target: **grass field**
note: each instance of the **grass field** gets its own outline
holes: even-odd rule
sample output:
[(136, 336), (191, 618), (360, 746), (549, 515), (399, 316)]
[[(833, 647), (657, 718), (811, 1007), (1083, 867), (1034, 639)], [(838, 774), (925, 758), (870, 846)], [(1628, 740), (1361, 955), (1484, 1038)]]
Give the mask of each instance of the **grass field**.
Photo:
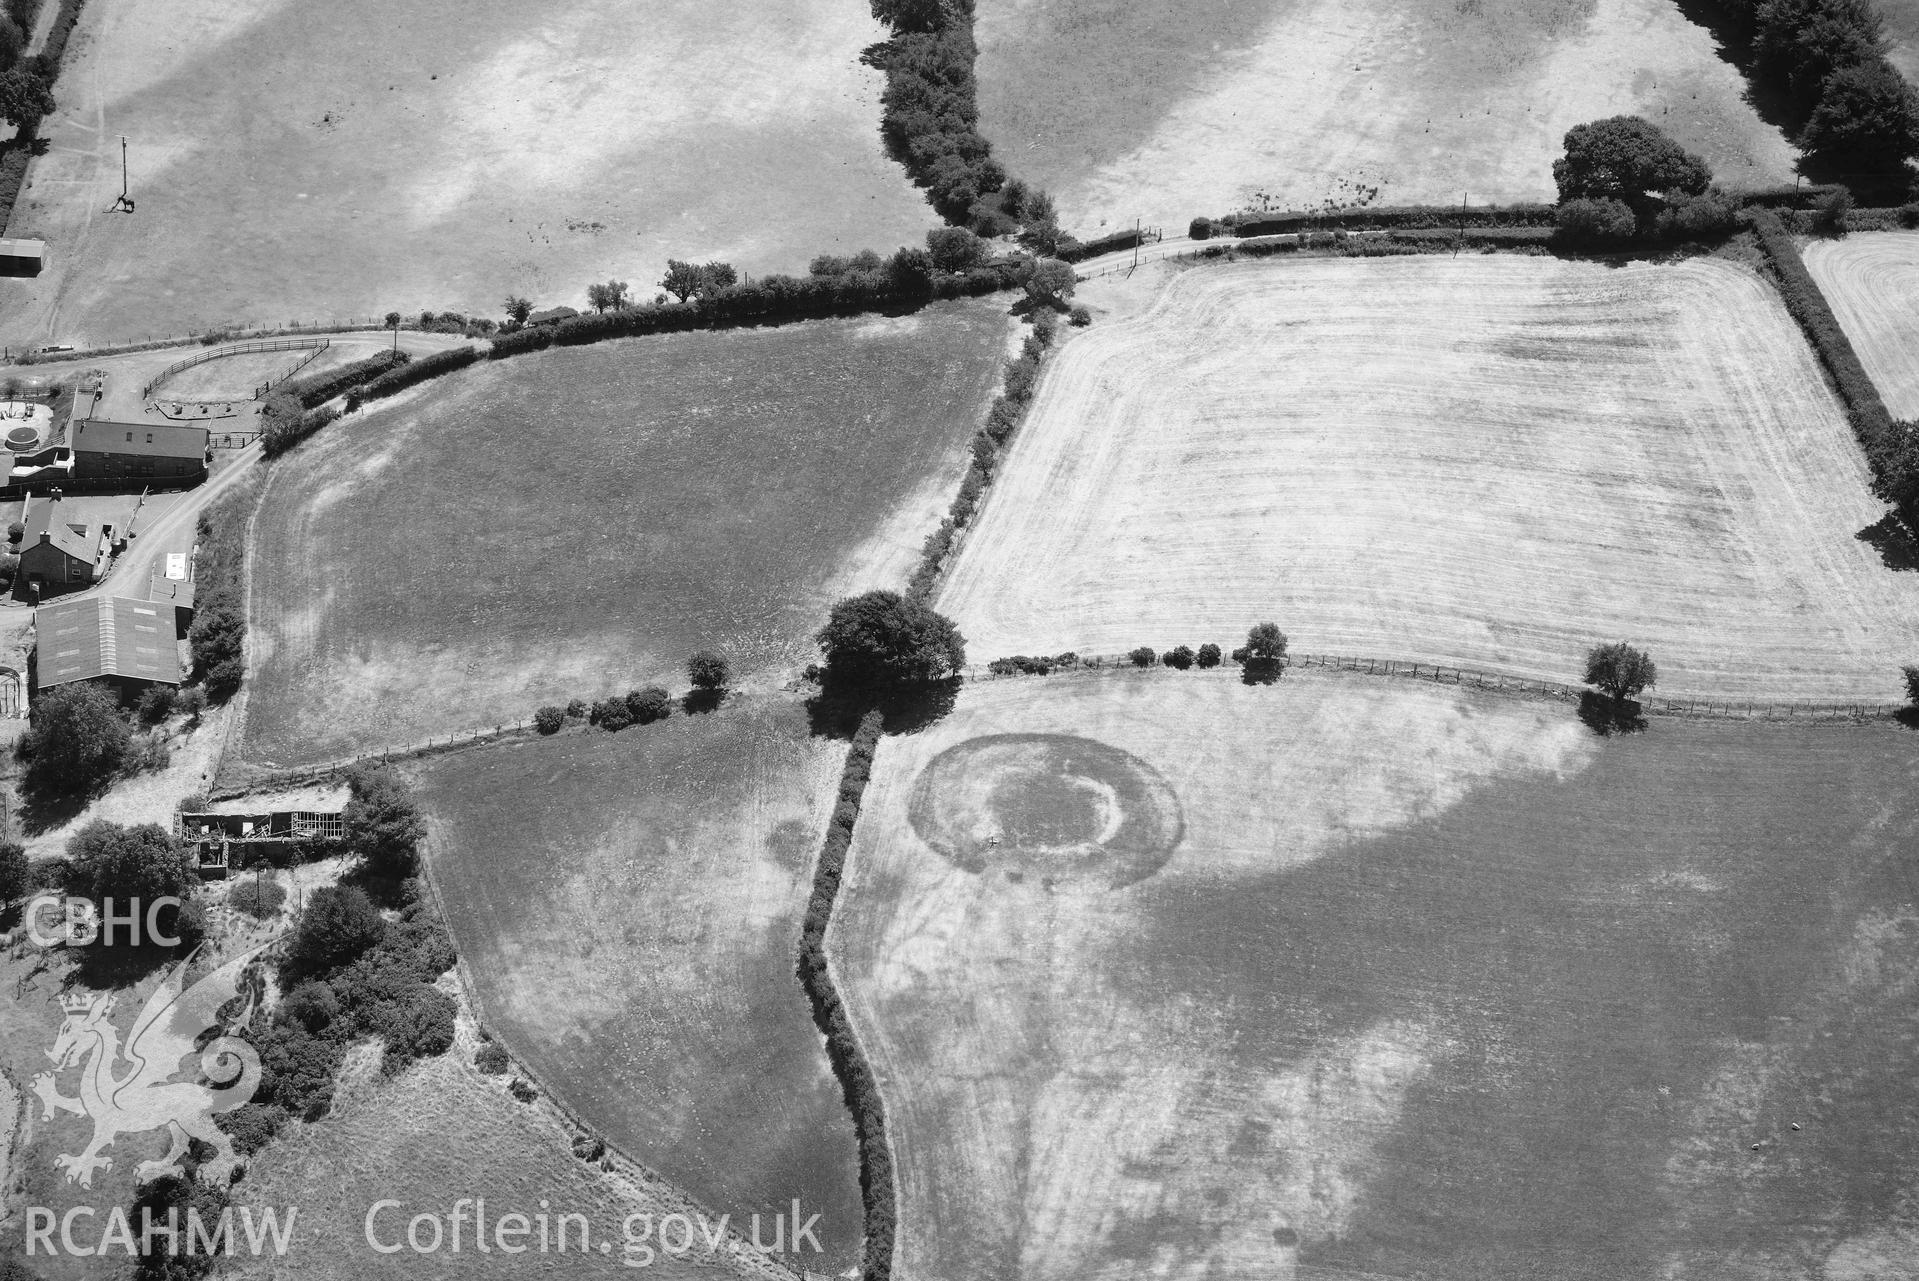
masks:
[(682, 335), (551, 351), (461, 373), (418, 399), (338, 424), (276, 465), (257, 529), (247, 754), (290, 764), (525, 718), (538, 704), (629, 689), (660, 677), (679, 685), (690, 652), (716, 646), (743, 672), (805, 662), (831, 599), (854, 586), (901, 585), (965, 465), (965, 445), (992, 390), (1007, 323), (995, 303), (940, 304), (908, 318), (821, 322), (772, 330)]
[[(510, 1076), (484, 1077), (472, 1064), (479, 1041), (470, 1022), (462, 1018), (457, 1044), (447, 1055), (417, 1064), (396, 1080), (383, 1080), (363, 1053), (351, 1057), (331, 1114), (319, 1124), (291, 1127), (250, 1168), (247, 1179), (235, 1191), (236, 1204), (300, 1207), (298, 1243), (283, 1260), (238, 1260), (234, 1273), (245, 1277), (314, 1279), (519, 1277), (556, 1267), (568, 1275), (636, 1275), (624, 1262), (623, 1227), (630, 1215), (699, 1215), (681, 1194), (621, 1165), (610, 1171), (571, 1154), (572, 1131), (543, 1098), (523, 1105), (506, 1092)], [(577, 1251), (516, 1256), (474, 1251), (470, 1212), (461, 1252), (380, 1254), (366, 1244), (365, 1222), (370, 1207), (387, 1198), (403, 1204), (375, 1222), (383, 1244), (402, 1238), (411, 1215), (428, 1212), (445, 1220), (458, 1199), (485, 1198), (489, 1223), (509, 1213), (581, 1214), (592, 1224), (592, 1240), (612, 1238), (611, 1257)], [(682, 1260), (657, 1253), (642, 1274), (687, 1278), (782, 1276), (759, 1261), (723, 1250), (709, 1261), (703, 1238), (694, 1255)]]
[(805, 709), (791, 696), (778, 696), (610, 735), (596, 731), (450, 757), (426, 770), (424, 801), (434, 820), (431, 861), (454, 931), (497, 1033), (587, 1122), (715, 1213), (769, 1216), (798, 1200), (823, 1218), (817, 1232), (827, 1252), (808, 1261), (819, 1272), (834, 1272), (857, 1258), (860, 1235), (857, 1170), (851, 1124), (794, 974), (801, 914), (845, 745), (809, 737)]
[(1149, 312), (1077, 336), (1060, 354), (938, 602), (967, 636), (972, 657), (1238, 642), (1252, 620), (1275, 618), (1299, 651), (1388, 656), (1575, 681), (1591, 643), (1626, 637), (1652, 650), (1663, 690), (1729, 697), (1900, 700), (1899, 665), (1919, 653), (1919, 576), (1892, 572), (1858, 533), (1882, 517), (1857, 447), (1798, 330), (1757, 275), (1719, 260), (1630, 266), (1490, 256), (1309, 260), (1194, 270), (1175, 277)]
[(1890, 43), (1889, 57), (1902, 73), (1910, 79), (1919, 80), (1919, 0), (1877, 0), (1875, 7), (1885, 19), (1886, 34)]
[[(719, 9), (682, 0), (638, 6), (595, 0), (536, 16), (507, 0), (428, 0), (401, 8), (360, 0), (317, 7), (232, 0), (164, 0), (136, 5), (96, 4), (83, 11), (58, 88), (59, 113), (43, 129), (52, 153), (35, 162), (7, 234), (46, 239), (50, 266), (40, 279), (0, 281), (0, 340), (98, 343), (241, 321), (274, 323), (450, 308), (496, 316), (507, 293), (582, 307), (586, 285), (615, 276), (649, 298), (668, 257), (725, 259), (752, 273), (802, 269), (813, 254), (918, 242), (935, 219), (878, 140), (880, 77), (856, 59), (883, 32), (860, 3), (758, 1)], [(120, 190), (119, 134), (128, 134), (133, 216), (108, 212)]]
[(1838, 239), (1815, 239), (1804, 247), (1803, 257), (1890, 411), (1896, 418), (1919, 418), (1919, 232), (1861, 232)]
[(1064, 223), (1084, 234), (1144, 222), (1183, 229), (1189, 218), (1248, 206), (1306, 207), (1368, 199), (1390, 204), (1552, 199), (1551, 164), (1569, 127), (1621, 112), (1645, 115), (1708, 160), (1721, 182), (1742, 187), (1790, 181), (1793, 151), (1744, 101), (1741, 75), (1718, 57), (1709, 33), (1687, 21), (1672, 0), (1230, 0), (1203, 6), (1130, 5), (1111, 0), (1073, 0), (1041, 5), (1018, 0), (985, 0), (979, 7), (981, 128), (1014, 171), (1055, 191)]
[[(1361, 677), (1293, 671), (1274, 687), (1165, 671), (995, 681), (967, 687), (954, 714), (925, 733), (881, 746), (830, 941), (843, 988), (881, 1080), (901, 1176), (903, 1274), (949, 1278), (1428, 1277), (1435, 1281), (1909, 1275), (1919, 1101), (1908, 1071), (1919, 969), (1919, 887), (1907, 852), (1919, 834), (1919, 739), (1897, 728), (1793, 730), (1660, 721), (1646, 734), (1597, 739), (1565, 707)], [(1063, 870), (1127, 864), (1142, 847), (1160, 850), (1158, 870), (1118, 886)], [(1047, 749), (971, 791), (967, 760), (1000, 769), (1007, 734)], [(1039, 823), (1028, 801), (1078, 794)], [(1140, 797), (1173, 796), (1174, 826)], [(1844, 1271), (1880, 1251), (1886, 1271)]]

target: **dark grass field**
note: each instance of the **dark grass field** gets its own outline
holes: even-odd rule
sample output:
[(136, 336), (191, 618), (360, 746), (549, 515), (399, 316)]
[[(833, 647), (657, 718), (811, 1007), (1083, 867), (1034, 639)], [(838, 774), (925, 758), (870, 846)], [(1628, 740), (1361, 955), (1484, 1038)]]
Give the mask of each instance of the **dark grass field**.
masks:
[(1919, 737), (1889, 730), (1792, 732), (1660, 722), (1647, 735), (1610, 742), (1593, 767), (1566, 783), (1500, 783), (1439, 818), (1259, 885), (1165, 901), (1129, 964), (1142, 973), (1179, 965), (1197, 986), (1236, 993), (1237, 1055), (1250, 1064), (1300, 1058), (1319, 1040), (1384, 1020), (1412, 1019), (1443, 1027), (1451, 1048), (1411, 1090), (1343, 1239), (1313, 1242), (1300, 1253), (1305, 1275), (1359, 1272), (1461, 1278), (1724, 1276), (1797, 1276), (1800, 1262), (1911, 1216), (1919, 1182), (1919, 1085), (1911, 1074), (1919, 1031), (1919, 792)]
[(796, 699), (749, 700), (613, 735), (596, 730), (445, 758), (425, 770), (423, 800), (435, 823), (430, 863), (492, 1026), (512, 1051), (591, 1126), (717, 1215), (730, 1212), (740, 1232), (760, 1212), (770, 1244), (772, 1216), (801, 1201), (828, 1253), (803, 1259), (816, 1272), (833, 1272), (858, 1258), (858, 1177), (851, 1124), (795, 974), (799, 920), (844, 744), (810, 737), (805, 709)]
[[(955, 1277), (1382, 1277), (1482, 1281), (1919, 1276), (1919, 1169), (1911, 1155), (1919, 1143), (1919, 735), (1894, 727), (1797, 729), (1668, 721), (1528, 763), (1524, 728), (1496, 729), (1519, 706), (1474, 695), (1438, 721), (1407, 701), (1397, 734), (1377, 681), (1285, 682), (1270, 693), (1210, 690), (1166, 676), (1164, 694), (1121, 682), (975, 694), (925, 747), (893, 739), (879, 757), (835, 939), (843, 977), (889, 1093), (889, 1125), (902, 1158), (906, 1258), (925, 1274)], [(911, 835), (902, 803), (929, 757), (954, 739), (1021, 726), (1090, 736), (1162, 770), (1182, 797), (1187, 833), (1163, 871), (1106, 894), (955, 866)], [(1496, 770), (1420, 798), (1421, 779), (1442, 777), (1460, 733), (1507, 744)], [(1384, 825), (1363, 818), (1373, 798), (1402, 794), (1413, 807)], [(1263, 871), (1244, 855), (1275, 830)], [(1331, 815), (1330, 840), (1309, 836), (1312, 815)]]
[(811, 661), (811, 636), (840, 592), (904, 584), (922, 540), (945, 505), (998, 372), (1005, 304), (986, 301), (932, 306), (915, 315), (632, 340), (530, 355), (454, 375), (400, 405), (336, 424), (277, 464), (256, 531), (253, 608), (253, 684), (244, 743), (248, 758), (291, 764), (526, 719), (539, 704), (626, 690), (656, 679), (679, 686), (688, 654), (717, 647), (741, 673)]

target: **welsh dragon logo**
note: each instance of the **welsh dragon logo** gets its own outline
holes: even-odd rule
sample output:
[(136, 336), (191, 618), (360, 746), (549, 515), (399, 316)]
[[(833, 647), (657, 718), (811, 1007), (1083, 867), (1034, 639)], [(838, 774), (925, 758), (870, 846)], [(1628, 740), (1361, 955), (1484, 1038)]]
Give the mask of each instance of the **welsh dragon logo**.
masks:
[[(239, 1108), (253, 1097), (261, 1078), (258, 1051), (237, 1035), (250, 1021), (258, 996), (252, 984), (240, 1012), (223, 1020), (220, 1012), (237, 998), (247, 965), (265, 948), (256, 948), (231, 960), (187, 988), (185, 974), (198, 951), (171, 968), (143, 1005), (123, 1048), (110, 1018), (116, 999), (109, 993), (73, 993), (60, 998), (66, 1017), (48, 1057), (57, 1066), (33, 1079), (31, 1088), (43, 1104), (43, 1120), (62, 1112), (91, 1117), (96, 1128), (83, 1153), (57, 1155), (55, 1163), (71, 1182), (90, 1188), (96, 1170), (113, 1168), (113, 1159), (100, 1154), (120, 1136), (168, 1128), (172, 1147), (162, 1160), (141, 1162), (135, 1173), (140, 1182), (184, 1172), (181, 1160), (193, 1138), (216, 1148), (220, 1168), (229, 1168), (235, 1156), (230, 1137), (214, 1124), (213, 1116)], [(62, 1096), (55, 1081), (58, 1072), (80, 1068), (79, 1097)], [(197, 1054), (197, 1079), (175, 1080), (184, 1058)], [(220, 1033), (201, 1048), (202, 1039), (217, 1028)]]

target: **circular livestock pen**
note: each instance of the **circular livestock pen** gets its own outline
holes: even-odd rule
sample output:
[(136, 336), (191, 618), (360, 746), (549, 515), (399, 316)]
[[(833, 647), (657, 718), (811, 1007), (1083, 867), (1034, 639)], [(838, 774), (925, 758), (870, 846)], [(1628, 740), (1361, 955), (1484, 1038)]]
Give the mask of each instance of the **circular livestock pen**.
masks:
[(213, 349), (177, 361), (160, 371), (142, 388), (143, 401), (169, 406), (204, 406), (261, 400), (273, 388), (322, 355), (331, 344), (325, 337), (255, 341)]

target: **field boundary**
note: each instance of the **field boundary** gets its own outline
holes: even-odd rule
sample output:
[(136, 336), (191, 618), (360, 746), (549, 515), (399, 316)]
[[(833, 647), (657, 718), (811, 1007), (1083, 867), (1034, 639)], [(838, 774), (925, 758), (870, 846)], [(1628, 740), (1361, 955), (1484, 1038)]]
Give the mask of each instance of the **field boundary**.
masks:
[[(1437, 663), (1371, 656), (1297, 653), (1280, 660), (1278, 668), (1325, 669), (1450, 685), (1465, 685), (1483, 690), (1546, 698), (1575, 704), (1593, 691), (1586, 686)], [(1718, 720), (1847, 723), (1895, 720), (1908, 710), (1908, 705), (1867, 701), (1773, 701), (1718, 698), (1680, 693), (1669, 696), (1647, 694), (1638, 699), (1643, 714)], [(1114, 672), (1169, 670), (1157, 661), (1144, 667), (1134, 664), (1127, 653), (1077, 656), (1072, 663), (1054, 665), (1047, 672), (991, 671), (986, 664), (969, 664), (962, 673), (968, 682), (1018, 679), (1079, 671)], [(1237, 665), (1223, 659), (1220, 670)]]

